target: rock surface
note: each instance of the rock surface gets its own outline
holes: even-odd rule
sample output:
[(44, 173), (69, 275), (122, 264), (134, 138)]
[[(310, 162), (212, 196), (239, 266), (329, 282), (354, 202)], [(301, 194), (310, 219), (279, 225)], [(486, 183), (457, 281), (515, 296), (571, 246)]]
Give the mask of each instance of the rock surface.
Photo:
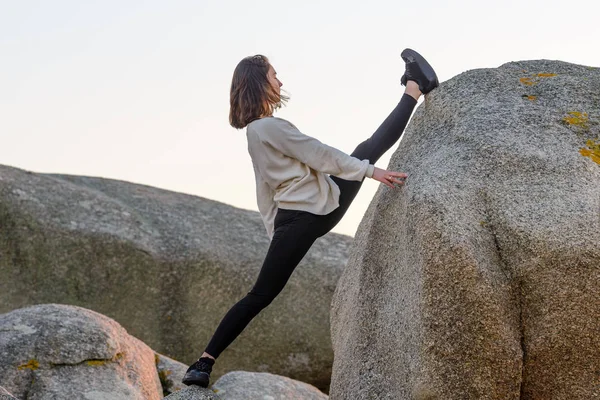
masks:
[(600, 399), (600, 159), (593, 157), (600, 142), (600, 69), (554, 61), (541, 60), (508, 63), (496, 69), (475, 69), (454, 77), (429, 94), (414, 116), (388, 168), (408, 173), (407, 185), (397, 191), (381, 186), (358, 230), (350, 259), (336, 290), (332, 304), (332, 337), (335, 355), (330, 399)]
[(0, 386), (0, 400), (6, 400), (17, 399), (11, 395), (7, 390)]
[(267, 373), (261, 373), (241, 371), (234, 371), (226, 374), (213, 384), (211, 388), (218, 396), (224, 400), (253, 400), (257, 399), (266, 400), (324, 400), (329, 399), (327, 395), (321, 392), (314, 386), (285, 377)]
[(155, 359), (157, 368), (164, 394), (170, 394), (187, 387), (181, 382), (189, 366), (161, 354), (155, 353)]
[[(268, 238), (259, 214), (198, 197), (116, 180), (68, 175), (40, 174), (6, 166), (0, 166), (0, 280), (0, 313), (33, 304), (48, 303), (73, 304), (94, 310), (114, 319), (156, 351), (189, 364), (200, 356), (221, 319), (229, 309), (249, 291), (254, 283), (268, 249)], [(221, 356), (213, 372), (216, 379), (225, 371), (240, 369), (275, 373), (312, 383), (322, 389), (328, 386), (333, 360), (329, 324), (329, 308), (335, 287), (346, 261), (352, 238), (330, 233), (317, 241), (295, 271), (286, 287), (270, 306), (262, 312)]]
[(154, 352), (139, 340), (131, 336), (115, 321), (93, 311), (71, 305), (45, 304), (15, 310), (0, 316), (0, 384), (18, 398), (33, 400), (38, 399), (68, 398), (129, 400), (133, 399), (148, 400), (162, 398), (162, 390), (154, 360)]
[(211, 390), (193, 385), (172, 393), (164, 399), (173, 400), (225, 400), (217, 395)]

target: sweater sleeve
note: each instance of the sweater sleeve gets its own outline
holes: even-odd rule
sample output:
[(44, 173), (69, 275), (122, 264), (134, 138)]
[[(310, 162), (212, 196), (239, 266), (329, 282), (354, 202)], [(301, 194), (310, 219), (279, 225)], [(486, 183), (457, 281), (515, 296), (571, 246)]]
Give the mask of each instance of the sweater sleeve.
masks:
[(262, 131), (261, 140), (287, 156), (297, 159), (315, 170), (333, 175), (346, 180), (362, 181), (365, 176), (371, 178), (374, 171), (374, 166), (370, 164), (368, 159), (360, 160), (321, 142), (317, 139), (302, 133), (289, 121), (274, 117), (272, 123)]
[(255, 166), (256, 191), (257, 193), (257, 204), (269, 239), (272, 239), (274, 231), (274, 221), (277, 210), (277, 205), (273, 199), (275, 194), (273, 190), (269, 186), (266, 181), (262, 178)]

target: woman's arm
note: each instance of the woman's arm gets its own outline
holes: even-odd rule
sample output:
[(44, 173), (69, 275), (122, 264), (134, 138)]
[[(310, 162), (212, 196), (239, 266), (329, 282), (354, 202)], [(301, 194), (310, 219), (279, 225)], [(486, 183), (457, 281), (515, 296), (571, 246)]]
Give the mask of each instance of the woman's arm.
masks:
[(256, 182), (257, 204), (269, 239), (272, 239), (274, 230), (274, 221), (277, 210), (277, 205), (273, 199), (275, 194), (266, 181), (263, 180), (255, 165), (254, 168)]
[(315, 170), (333, 175), (346, 180), (362, 181), (365, 176), (371, 178), (374, 171), (374, 165), (370, 164), (368, 160), (360, 160), (321, 142), (317, 139), (302, 133), (290, 122), (280, 118), (272, 117), (261, 131), (260, 139), (282, 153), (298, 160)]

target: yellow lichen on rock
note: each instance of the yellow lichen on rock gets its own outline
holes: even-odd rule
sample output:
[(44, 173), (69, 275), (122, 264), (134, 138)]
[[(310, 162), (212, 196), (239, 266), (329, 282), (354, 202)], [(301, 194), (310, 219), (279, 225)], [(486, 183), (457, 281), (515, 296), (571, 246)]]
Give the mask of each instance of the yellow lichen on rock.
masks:
[(579, 112), (568, 112), (569, 116), (563, 118), (563, 122), (564, 122), (570, 125), (574, 125), (579, 126), (586, 128), (588, 127), (588, 120), (589, 122), (588, 114), (584, 112), (585, 113)]
[(537, 74), (531, 76), (533, 77), (524, 77), (520, 78), (520, 82), (525, 85), (528, 86), (532, 86), (538, 84), (537, 80), (533, 80), (536, 78), (547, 78), (557, 76), (557, 74), (553, 73), (539, 73)]
[(123, 358), (124, 354), (125, 353), (119, 352), (111, 359), (107, 359), (89, 360), (86, 361), (86, 364), (92, 366), (99, 366), (104, 365), (109, 362), (115, 362)]
[(586, 148), (581, 148), (579, 151), (581, 155), (585, 157), (589, 157), (591, 160), (600, 165), (600, 140), (597, 142), (591, 139), (586, 142), (587, 147), (588, 146), (587, 150)]
[(101, 366), (106, 364), (107, 362), (107, 360), (90, 360), (86, 361), (86, 364), (92, 366)]
[(535, 85), (535, 82), (532, 81), (531, 78), (525, 77), (524, 78), (520, 78), (520, 82), (523, 84), (527, 86), (531, 86)]
[(18, 366), (18, 370), (28, 369), (35, 370), (39, 368), (39, 363), (37, 360), (33, 359), (31, 359), (25, 364)]
[(172, 373), (170, 370), (165, 369), (158, 371), (161, 381), (166, 381), (167, 379)]

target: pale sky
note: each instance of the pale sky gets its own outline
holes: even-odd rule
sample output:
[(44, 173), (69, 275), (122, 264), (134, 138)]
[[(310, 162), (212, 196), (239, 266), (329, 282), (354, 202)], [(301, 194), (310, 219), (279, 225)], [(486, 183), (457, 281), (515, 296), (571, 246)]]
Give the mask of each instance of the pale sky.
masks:
[[(254, 176), (244, 131), (228, 126), (229, 90), (235, 65), (245, 56), (262, 53), (270, 59), (291, 101), (274, 115), (290, 120), (304, 133), (348, 153), (370, 136), (398, 102), (404, 89), (399, 83), (405, 65), (399, 55), (406, 46), (421, 52), (435, 68), (441, 82), (472, 68), (494, 68), (511, 61), (538, 59), (558, 60), (600, 67), (599, 0), (546, 1), (385, 1), (317, 0), (293, 1), (160, 1), (94, 0), (54, 1), (0, 0), (0, 163), (36, 172), (104, 177), (148, 185), (216, 200), (233, 206), (257, 211)], [(368, 179), (345, 217), (333, 231), (353, 236), (360, 221), (380, 183)], [(396, 145), (375, 165), (386, 169)]]

